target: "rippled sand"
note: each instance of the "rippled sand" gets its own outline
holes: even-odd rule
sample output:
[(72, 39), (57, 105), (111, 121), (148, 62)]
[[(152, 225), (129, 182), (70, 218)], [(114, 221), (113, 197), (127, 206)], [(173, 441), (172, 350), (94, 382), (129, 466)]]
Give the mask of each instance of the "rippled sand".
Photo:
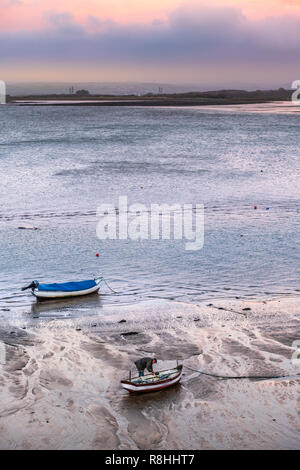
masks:
[[(299, 298), (279, 298), (270, 301), (217, 301), (210, 304), (193, 305), (177, 302), (157, 301), (141, 303), (134, 306), (108, 306), (92, 317), (76, 319), (51, 320), (34, 324), (33, 319), (16, 324), (0, 332), (0, 338), (5, 344), (5, 361), (0, 370), (0, 449), (300, 449), (300, 403), (299, 394), (300, 364), (292, 363), (293, 341), (299, 339)], [(120, 379), (125, 377), (136, 358), (155, 353), (159, 369), (174, 364), (174, 359), (184, 359), (184, 375), (181, 384), (165, 391), (132, 397), (120, 388)], [(270, 379), (225, 379), (199, 374), (198, 370), (220, 376), (264, 376)], [(122, 335), (129, 332), (136, 334)]]

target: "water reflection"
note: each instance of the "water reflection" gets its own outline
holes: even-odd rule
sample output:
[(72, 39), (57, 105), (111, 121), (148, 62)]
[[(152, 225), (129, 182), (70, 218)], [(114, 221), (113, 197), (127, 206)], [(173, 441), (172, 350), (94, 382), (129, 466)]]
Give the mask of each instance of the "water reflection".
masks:
[(95, 309), (102, 308), (103, 304), (101, 297), (98, 293), (94, 293), (84, 297), (71, 298), (67, 299), (41, 301), (37, 301), (32, 304), (30, 312), (35, 318), (40, 316), (53, 318), (60, 317), (70, 317), (81, 316), (86, 309), (91, 316), (91, 309)]

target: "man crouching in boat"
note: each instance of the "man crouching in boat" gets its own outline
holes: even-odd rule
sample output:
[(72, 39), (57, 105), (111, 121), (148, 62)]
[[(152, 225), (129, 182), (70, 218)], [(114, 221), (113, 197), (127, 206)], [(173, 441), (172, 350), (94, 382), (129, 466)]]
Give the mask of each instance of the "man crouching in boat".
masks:
[(139, 376), (144, 376), (144, 371), (146, 367), (150, 373), (154, 374), (153, 368), (153, 364), (155, 364), (157, 363), (157, 359), (156, 358), (146, 357), (135, 361), (135, 364), (139, 373)]

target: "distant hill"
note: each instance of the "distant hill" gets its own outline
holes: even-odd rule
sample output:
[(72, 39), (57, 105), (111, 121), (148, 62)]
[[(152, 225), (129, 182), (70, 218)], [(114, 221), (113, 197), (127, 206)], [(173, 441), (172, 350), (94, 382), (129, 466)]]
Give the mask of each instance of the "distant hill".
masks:
[(293, 91), (282, 88), (275, 90), (257, 90), (253, 91), (237, 90), (222, 90), (206, 91), (202, 92), (198, 91), (181, 92), (177, 93), (156, 93), (148, 92), (144, 94), (92, 94), (89, 89), (72, 90), (72, 93), (66, 94), (36, 94), (13, 96), (7, 96), (7, 102), (21, 101), (24, 104), (30, 104), (30, 102), (37, 104), (65, 105), (66, 104), (74, 105), (121, 106), (185, 106), (235, 104), (260, 103), (271, 101), (289, 101)]
[[(203, 84), (199, 85), (195, 84), (191, 85), (181, 85), (161, 83), (127, 82), (117, 83), (119, 82), (72, 82), (68, 83), (64, 82), (39, 82), (17, 83), (7, 82), (7, 94), (15, 96), (37, 95), (60, 94), (69, 94), (72, 87), (74, 91), (83, 89), (88, 90), (90, 94), (101, 95), (144, 95), (148, 93), (159, 94), (165, 93), (169, 94), (195, 92), (204, 92), (218, 87)], [(255, 91), (260, 86), (254, 85), (246, 88), (249, 91)], [(290, 88), (290, 84), (285, 84), (284, 88)], [(239, 90), (232, 90), (233, 93)], [(227, 94), (231, 91), (227, 89)]]
[(166, 93), (184, 93), (192, 90), (201, 91), (205, 90), (205, 87), (185, 85), (177, 85), (158, 83), (122, 82), (124, 83), (112, 82), (76, 82), (64, 83), (66, 82), (48, 83), (41, 82), (33, 83), (11, 83), (7, 82), (7, 93), (11, 95), (29, 95), (52, 94), (69, 94), (70, 88), (73, 87), (74, 91), (82, 89), (87, 89), (91, 94), (118, 95), (135, 94), (158, 93), (160, 88)]

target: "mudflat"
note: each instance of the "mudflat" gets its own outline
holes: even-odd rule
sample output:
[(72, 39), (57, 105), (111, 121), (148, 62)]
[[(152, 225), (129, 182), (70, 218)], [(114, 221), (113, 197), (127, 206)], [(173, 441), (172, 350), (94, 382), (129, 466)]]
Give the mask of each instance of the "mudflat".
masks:
[[(299, 394), (300, 366), (294, 341), (300, 322), (299, 297), (277, 297), (269, 300), (220, 300), (193, 305), (182, 302), (148, 301), (135, 305), (107, 306), (97, 315), (68, 319), (53, 319), (34, 322), (25, 316), (1, 331), (0, 408), (0, 449), (296, 449), (300, 447), (300, 401)], [(157, 370), (172, 365), (175, 358), (183, 360), (184, 372), (182, 383), (165, 391), (144, 395), (130, 395), (120, 388), (120, 380), (126, 377), (136, 358), (153, 354), (158, 358)], [(36, 315), (42, 317), (45, 310), (44, 305)]]

